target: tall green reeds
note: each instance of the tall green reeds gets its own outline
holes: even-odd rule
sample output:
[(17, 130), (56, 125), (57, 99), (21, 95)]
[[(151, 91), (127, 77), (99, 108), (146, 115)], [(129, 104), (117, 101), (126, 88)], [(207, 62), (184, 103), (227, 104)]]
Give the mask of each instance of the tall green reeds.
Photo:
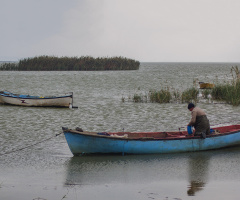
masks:
[(233, 105), (236, 106), (240, 105), (240, 72), (237, 66), (233, 67), (231, 69), (233, 80), (224, 84), (218, 84), (212, 89), (212, 93), (211, 94), (213, 99), (216, 100), (220, 100)]
[(4, 63), (0, 65), (0, 71), (16, 71), (17, 69), (17, 63)]
[(133, 102), (146, 102), (150, 101), (152, 103), (169, 103), (173, 101), (179, 102), (180, 100), (182, 103), (189, 102), (195, 102), (196, 104), (197, 100), (198, 90), (194, 88), (189, 89), (185, 91), (181, 94), (179, 91), (175, 91), (175, 89), (172, 93), (168, 88), (166, 89), (162, 89), (158, 91), (157, 90), (153, 90), (149, 91), (147, 95), (135, 94), (134, 94), (132, 98)]
[(154, 90), (148, 91), (150, 92), (146, 95), (134, 94), (132, 98), (133, 102), (148, 102), (148, 100), (152, 103), (165, 103), (176, 102), (187, 103), (192, 102), (197, 103), (197, 97), (199, 92), (198, 90), (194, 88), (191, 88), (186, 90), (182, 93), (174, 91), (172, 92), (168, 89), (162, 89), (158, 91)]
[(151, 102), (162, 103), (169, 103), (172, 98), (172, 96), (169, 90), (165, 89), (167, 90), (162, 89), (159, 91), (150, 91), (149, 96)]
[(199, 93), (199, 90), (193, 87), (191, 88), (190, 88), (184, 91), (181, 96), (182, 103), (187, 102), (187, 103), (190, 102), (195, 102), (195, 103), (197, 102), (197, 98)]
[(231, 84), (229, 83), (225, 84), (217, 85), (212, 89), (212, 97), (214, 100), (218, 100), (225, 101), (225, 102), (233, 105), (236, 106), (240, 105), (240, 80), (238, 80), (235, 84)]
[(133, 99), (134, 102), (143, 102), (142, 96), (137, 94), (134, 94)]

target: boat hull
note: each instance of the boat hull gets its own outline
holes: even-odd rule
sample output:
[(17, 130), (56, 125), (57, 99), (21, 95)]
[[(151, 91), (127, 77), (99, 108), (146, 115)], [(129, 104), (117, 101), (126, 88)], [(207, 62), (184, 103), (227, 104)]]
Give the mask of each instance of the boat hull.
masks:
[(194, 137), (190, 137), (186, 135), (181, 137), (168, 139), (134, 139), (116, 138), (109, 136), (105, 137), (93, 136), (89, 135), (81, 134), (67, 130), (65, 130), (64, 133), (71, 152), (75, 155), (86, 153), (86, 154), (99, 153), (112, 153), (135, 154), (152, 154), (173, 153), (188, 152), (201, 151), (215, 149), (223, 148), (238, 145), (240, 145), (240, 131), (236, 131), (229, 133), (225, 134), (221, 134), (211, 135), (204, 139), (198, 136)]
[(32, 107), (30, 106), (41, 107), (69, 107), (72, 102), (72, 95), (56, 97), (48, 97), (30, 98), (25, 98), (15, 97), (0, 95), (0, 103), (5, 104), (20, 106), (27, 106)]
[(200, 83), (200, 89), (210, 89), (214, 88), (215, 85), (211, 83)]

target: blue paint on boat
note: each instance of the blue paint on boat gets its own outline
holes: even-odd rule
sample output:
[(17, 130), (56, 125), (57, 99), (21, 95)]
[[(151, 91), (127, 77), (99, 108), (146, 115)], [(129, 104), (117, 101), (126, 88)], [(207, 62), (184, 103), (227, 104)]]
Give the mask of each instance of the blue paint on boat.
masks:
[[(209, 135), (204, 139), (199, 136), (189, 136), (187, 132), (183, 134), (182, 132), (178, 135), (174, 132), (176, 135), (176, 137), (167, 137), (160, 139), (148, 137), (130, 138), (117, 137), (104, 135), (99, 135), (96, 133), (80, 132), (74, 131), (70, 129), (63, 129), (67, 142), (72, 153), (75, 155), (81, 154), (82, 152), (87, 153), (111, 153), (134, 154), (146, 154), (169, 153), (189, 152), (216, 149), (232, 146), (240, 145), (240, 125), (233, 125), (228, 127), (218, 127), (218, 129), (225, 130), (227, 131), (225, 132), (214, 134)], [(125, 133), (130, 136), (131, 133)], [(168, 132), (169, 136), (172, 132)]]
[(13, 98), (29, 99), (52, 99), (61, 98), (72, 97), (72, 95), (56, 96), (44, 96), (46, 97), (38, 96), (26, 95), (20, 94), (16, 94), (4, 91), (1, 91), (0, 94), (2, 96)]

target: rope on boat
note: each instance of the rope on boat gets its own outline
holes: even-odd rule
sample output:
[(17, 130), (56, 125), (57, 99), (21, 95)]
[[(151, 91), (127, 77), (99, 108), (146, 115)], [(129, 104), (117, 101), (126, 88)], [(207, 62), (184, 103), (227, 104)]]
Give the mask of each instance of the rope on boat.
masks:
[(49, 140), (62, 134), (62, 132), (60, 132), (60, 133), (53, 136), (44, 140), (38, 142), (34, 144), (28, 145), (28, 146), (13, 150), (2, 154), (0, 154), (0, 156), (6, 155), (12, 153), (19, 151), (21, 151), (28, 148), (39, 144)]

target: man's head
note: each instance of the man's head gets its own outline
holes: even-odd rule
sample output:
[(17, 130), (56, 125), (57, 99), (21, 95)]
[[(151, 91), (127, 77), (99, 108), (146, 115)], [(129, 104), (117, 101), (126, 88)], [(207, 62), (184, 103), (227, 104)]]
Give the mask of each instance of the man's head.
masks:
[(188, 106), (188, 108), (191, 112), (195, 106), (193, 103), (189, 103)]

